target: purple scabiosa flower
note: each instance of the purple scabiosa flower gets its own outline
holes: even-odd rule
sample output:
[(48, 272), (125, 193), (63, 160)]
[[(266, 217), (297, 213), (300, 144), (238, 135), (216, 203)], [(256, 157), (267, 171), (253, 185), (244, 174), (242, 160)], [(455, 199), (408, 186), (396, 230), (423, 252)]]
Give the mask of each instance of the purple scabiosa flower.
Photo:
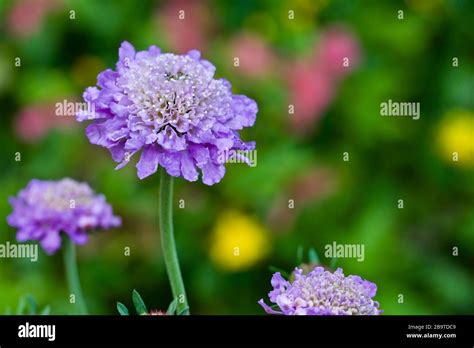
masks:
[(110, 69), (98, 74), (98, 87), (88, 87), (83, 96), (86, 102), (93, 106), (77, 114), (77, 121), (94, 120), (86, 129), (86, 134), (91, 143), (108, 148), (115, 162), (120, 162), (116, 169), (125, 166), (134, 154), (141, 151), (141, 156), (136, 166), (138, 177), (142, 179), (156, 172), (159, 165), (163, 167), (170, 176), (180, 176), (189, 181), (197, 181), (199, 168), (202, 173), (202, 181), (209, 186), (220, 181), (225, 173), (224, 163), (227, 158), (221, 154), (236, 150), (252, 150), (255, 146), (254, 142), (245, 143), (240, 139), (238, 131), (254, 124), (258, 109), (255, 101), (243, 95), (233, 95), (230, 83), (223, 79), (214, 79), (215, 67), (208, 61), (200, 58), (200, 52), (194, 50), (182, 55), (162, 53), (158, 47), (152, 46), (146, 51), (137, 52), (129, 42), (123, 42), (119, 50), (119, 59), (115, 71)]
[(302, 269), (296, 268), (294, 272), (295, 281), (291, 282), (284, 279), (279, 272), (274, 274), (271, 281), (273, 289), (269, 294), (270, 301), (278, 306), (281, 311), (276, 311), (266, 304), (262, 298), (258, 303), (270, 314), (301, 315), (378, 315), (383, 312), (379, 309), (379, 303), (372, 299), (375, 295), (377, 288), (375, 284), (353, 275), (344, 276), (342, 269), (338, 268), (333, 274), (322, 267), (316, 267), (305, 276)]
[(93, 229), (104, 229), (121, 226), (121, 219), (113, 214), (112, 209), (103, 195), (98, 195), (85, 183), (80, 183), (68, 178), (57, 181), (43, 181), (35, 179), (30, 181), (26, 188), (20, 191), (17, 197), (10, 197), (10, 203), (13, 207), (13, 213), (7, 217), (8, 224), (18, 229), (16, 238), (20, 242), (31, 240), (38, 240), (45, 251), (49, 254), (56, 252), (61, 246), (60, 232), (64, 232), (77, 244), (84, 244), (87, 240), (87, 231)]

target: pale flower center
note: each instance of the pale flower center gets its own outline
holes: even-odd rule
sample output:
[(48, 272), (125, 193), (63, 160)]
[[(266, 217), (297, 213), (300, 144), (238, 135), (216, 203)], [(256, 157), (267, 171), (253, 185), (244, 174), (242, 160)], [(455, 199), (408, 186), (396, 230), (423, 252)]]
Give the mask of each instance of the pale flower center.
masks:
[[(194, 110), (198, 108), (203, 98), (197, 97), (197, 93), (205, 88), (205, 84), (199, 79), (199, 73), (204, 74), (204, 68), (188, 57), (165, 54), (151, 59), (129, 62), (129, 68), (125, 73), (122, 81), (125, 92), (132, 103), (129, 107), (130, 113), (138, 116), (144, 124), (153, 128), (157, 134), (170, 125), (178, 134), (185, 133), (187, 124), (199, 117)], [(194, 69), (186, 68), (185, 65), (190, 66)]]
[(36, 192), (30, 193), (28, 200), (30, 204), (40, 204), (56, 211), (66, 211), (80, 206), (84, 206), (90, 203), (93, 197), (93, 192), (86, 185), (77, 183), (71, 180), (66, 179), (47, 187), (46, 191), (40, 192)]

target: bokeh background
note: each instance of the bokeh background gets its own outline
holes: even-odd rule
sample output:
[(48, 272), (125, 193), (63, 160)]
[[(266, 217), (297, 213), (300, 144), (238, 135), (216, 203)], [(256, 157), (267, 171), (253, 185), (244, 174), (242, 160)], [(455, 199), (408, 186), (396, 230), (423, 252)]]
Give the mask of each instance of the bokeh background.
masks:
[[(257, 140), (257, 165), (254, 169), (241, 164), (229, 164), (224, 181), (214, 186), (175, 180), (175, 225), (180, 258), (193, 314), (263, 314), (256, 301), (267, 296), (273, 267), (289, 271), (301, 262), (307, 262), (310, 247), (317, 251), (321, 263), (329, 267), (331, 260), (324, 257), (324, 246), (331, 242), (365, 244), (365, 260), (339, 259), (336, 263), (348, 274), (357, 274), (378, 284), (377, 298), (386, 314), (429, 314), (474, 313), (474, 180), (474, 97), (474, 32), (472, 28), (474, 1), (463, 0), (350, 1), (342, 0), (136, 1), (0, 0), (0, 218), (0, 243), (15, 241), (15, 230), (7, 225), (5, 218), (12, 210), (7, 200), (33, 178), (46, 179), (72, 178), (89, 183), (98, 192), (104, 193), (124, 222), (122, 228), (93, 235), (88, 244), (79, 248), (79, 265), (85, 296), (93, 314), (116, 314), (116, 300), (131, 307), (131, 291), (137, 288), (150, 308), (166, 309), (171, 297), (160, 248), (157, 214), (158, 176), (139, 181), (133, 164), (117, 172), (107, 150), (87, 143), (84, 127), (71, 117), (55, 117), (55, 104), (64, 100), (80, 102), (83, 89), (96, 83), (97, 73), (116, 64), (119, 44), (128, 39), (139, 51), (154, 43), (166, 51), (182, 53), (195, 47), (217, 66), (217, 76), (231, 80), (235, 93), (244, 93), (259, 102), (257, 125), (243, 132), (243, 140)], [(39, 261), (0, 259), (0, 313), (15, 309), (20, 298), (30, 293), (42, 307), (50, 304), (52, 314), (72, 313), (63, 271), (61, 252), (49, 257), (40, 249)], [(388, 100), (421, 103), (421, 118), (380, 117), (380, 103)], [(132, 248), (130, 256), (123, 255), (126, 247)], [(398, 199), (403, 199), (403, 209), (398, 209)], [(453, 152), (458, 152), (458, 161), (453, 161)], [(18, 151), (22, 161), (14, 161)], [(233, 254), (237, 245), (240, 255)]]

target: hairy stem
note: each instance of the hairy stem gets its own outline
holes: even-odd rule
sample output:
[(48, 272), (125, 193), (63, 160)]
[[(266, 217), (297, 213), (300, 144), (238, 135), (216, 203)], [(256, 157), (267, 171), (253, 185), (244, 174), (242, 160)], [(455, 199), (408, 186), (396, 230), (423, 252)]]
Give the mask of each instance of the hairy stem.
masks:
[(76, 255), (76, 251), (74, 242), (69, 238), (65, 237), (64, 256), (64, 260), (66, 275), (70, 293), (72, 295), (74, 295), (77, 306), (77, 313), (83, 315), (88, 314), (86, 304), (83, 297), (82, 290), (79, 278)]
[(173, 209), (173, 177), (167, 174), (165, 170), (161, 167), (160, 176), (159, 203), (159, 219), (161, 239), (161, 243), (167, 272), (171, 286), (173, 296), (177, 301), (177, 313), (182, 314), (189, 315), (189, 307), (187, 301), (184, 285), (179, 264), (174, 235), (172, 215)]

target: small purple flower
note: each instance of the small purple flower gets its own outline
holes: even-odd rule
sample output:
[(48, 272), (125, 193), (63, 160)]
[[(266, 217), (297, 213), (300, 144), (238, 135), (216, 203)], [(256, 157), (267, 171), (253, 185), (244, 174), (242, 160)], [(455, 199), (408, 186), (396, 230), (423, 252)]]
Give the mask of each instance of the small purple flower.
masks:
[(379, 303), (373, 300), (377, 289), (376, 285), (357, 276), (352, 275), (345, 277), (340, 267), (333, 274), (322, 267), (316, 267), (305, 276), (302, 269), (296, 268), (294, 272), (295, 280), (291, 283), (284, 279), (279, 272), (274, 274), (271, 281), (273, 289), (269, 294), (270, 301), (275, 304), (281, 311), (276, 311), (266, 304), (262, 298), (258, 303), (270, 314), (301, 315), (378, 315), (383, 312), (379, 309)]
[(13, 213), (7, 217), (8, 224), (18, 229), (16, 238), (20, 242), (37, 239), (48, 254), (56, 252), (61, 246), (60, 232), (64, 232), (77, 244), (84, 244), (87, 240), (87, 231), (93, 229), (104, 229), (121, 226), (121, 219), (113, 214), (112, 209), (103, 195), (98, 195), (85, 183), (80, 183), (68, 178), (57, 181), (43, 181), (35, 179), (30, 181), (26, 188), (20, 191), (17, 197), (11, 197), (9, 201), (13, 208)]
[(170, 176), (180, 176), (189, 181), (197, 181), (200, 168), (203, 182), (210, 186), (220, 181), (225, 173), (225, 158), (222, 154), (234, 150), (251, 150), (255, 148), (255, 142), (244, 143), (240, 138), (238, 131), (254, 124), (258, 109), (255, 101), (243, 95), (232, 95), (230, 82), (223, 79), (214, 79), (215, 68), (209, 61), (200, 59), (200, 52), (193, 50), (184, 55), (162, 53), (158, 47), (152, 46), (146, 51), (137, 52), (129, 42), (123, 42), (119, 50), (119, 59), (115, 70), (108, 69), (98, 75), (98, 87), (88, 87), (82, 97), (92, 106), (76, 115), (78, 121), (94, 120), (85, 130), (90, 142), (108, 148), (115, 162), (120, 162), (116, 169), (123, 168), (134, 154), (141, 151), (141, 156), (136, 166), (138, 177), (142, 179), (156, 172), (159, 165), (164, 167)]

